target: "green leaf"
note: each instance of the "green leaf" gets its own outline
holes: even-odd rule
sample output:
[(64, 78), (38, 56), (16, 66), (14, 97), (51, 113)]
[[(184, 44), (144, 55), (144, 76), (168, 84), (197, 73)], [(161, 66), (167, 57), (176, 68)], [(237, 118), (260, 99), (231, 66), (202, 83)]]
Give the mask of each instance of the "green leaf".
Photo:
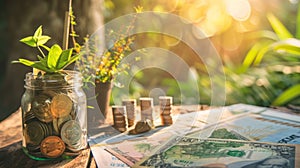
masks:
[(292, 100), (300, 96), (300, 84), (296, 84), (298, 85), (295, 85), (289, 88), (279, 95), (272, 103), (272, 105), (277, 106), (285, 105), (286, 104)]
[(288, 53), (299, 55), (300, 55), (300, 40), (298, 40), (294, 38), (292, 39), (290, 39), (277, 42), (271, 45), (271, 49), (275, 50), (276, 51), (284, 51)]
[(50, 48), (44, 45), (39, 45), (48, 51), (50, 51)]
[(73, 49), (70, 49), (66, 50), (62, 51), (62, 52), (57, 63), (56, 69), (60, 69), (64, 67), (68, 62), (70, 59), (73, 52)]
[(44, 45), (47, 41), (51, 39), (49, 36), (46, 36), (44, 35), (37, 38), (37, 45), (39, 46)]
[(45, 72), (55, 72), (55, 71), (44, 66), (43, 63), (39, 62), (41, 61), (36, 61), (36, 62), (25, 59), (19, 59), (18, 61), (14, 61), (11, 63), (19, 63), (23, 64), (27, 66), (29, 66), (33, 68), (35, 68), (41, 70)]
[(35, 32), (33, 36), (35, 38), (40, 38), (38, 37), (42, 36), (42, 26), (39, 26)]
[(59, 59), (62, 52), (62, 50), (60, 46), (56, 44), (54, 44), (50, 49), (49, 54), (48, 52), (48, 56), (47, 63), (49, 68), (51, 68), (56, 69), (58, 62)]
[(35, 39), (31, 36), (27, 36), (29, 37), (26, 37), (20, 40), (20, 42), (22, 42), (29, 46), (34, 47), (36, 47), (36, 43)]
[(71, 57), (69, 61), (64, 65), (65, 66), (60, 69), (62, 69), (66, 68), (68, 66), (72, 63), (76, 61), (79, 57), (79, 55), (74, 55), (76, 56)]
[(269, 46), (271, 42), (270, 41), (266, 41), (264, 42), (256, 43), (248, 52), (243, 62), (243, 68), (244, 70), (248, 69), (251, 65), (256, 65), (260, 64), (261, 61), (266, 52), (269, 50)]
[(243, 65), (246, 69), (250, 67), (255, 59), (258, 52), (262, 46), (262, 44), (260, 43), (256, 43), (248, 52), (243, 62)]
[(18, 61), (14, 61), (11, 63), (21, 63), (27, 66), (30, 66), (34, 64), (34, 62), (26, 59), (19, 59)]
[(263, 47), (262, 47), (259, 52), (258, 52), (256, 57), (253, 63), (253, 65), (259, 65), (261, 62), (266, 53), (270, 50), (270, 46), (268, 45)]
[(45, 72), (50, 72), (51, 73), (56, 71), (53, 69), (48, 68), (44, 66), (41, 62), (35, 62), (31, 67), (41, 70)]
[(281, 22), (278, 18), (277, 18), (271, 13), (270, 12), (267, 16), (268, 19), (273, 29), (280, 39), (282, 40), (290, 38), (293, 38), (293, 36), (288, 30)]
[(39, 56), (37, 56), (40, 62), (46, 67), (47, 67), (47, 57), (45, 58), (42, 57), (38, 55)]

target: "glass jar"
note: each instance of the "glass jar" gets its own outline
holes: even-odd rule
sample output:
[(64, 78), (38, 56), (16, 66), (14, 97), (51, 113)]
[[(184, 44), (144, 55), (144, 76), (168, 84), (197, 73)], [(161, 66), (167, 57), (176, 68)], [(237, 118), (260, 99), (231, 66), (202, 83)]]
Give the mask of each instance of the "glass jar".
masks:
[(21, 103), (22, 115), (22, 127), (23, 135), (22, 144), (23, 150), (30, 158), (37, 160), (62, 159), (72, 158), (73, 156), (77, 156), (81, 151), (87, 147), (87, 110), (86, 97), (82, 87), (82, 77), (80, 73), (75, 71), (63, 71), (63, 72), (51, 74), (41, 74), (35, 75), (32, 73), (27, 73), (25, 80), (25, 91), (22, 97)]

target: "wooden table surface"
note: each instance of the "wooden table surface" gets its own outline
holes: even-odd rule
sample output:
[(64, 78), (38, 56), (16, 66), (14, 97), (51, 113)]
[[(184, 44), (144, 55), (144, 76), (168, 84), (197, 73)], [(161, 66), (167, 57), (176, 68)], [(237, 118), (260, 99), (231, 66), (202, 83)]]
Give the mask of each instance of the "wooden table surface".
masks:
[[(0, 123), (0, 168), (9, 168), (20, 167), (24, 168), (31, 167), (62, 167), (66, 168), (70, 167), (80, 167), (80, 168), (84, 167), (93, 168), (97, 167), (96, 163), (92, 155), (90, 148), (85, 149), (81, 154), (73, 159), (60, 161), (38, 161), (30, 159), (22, 150), (21, 139), (22, 141), (22, 133), (21, 122), (22, 124), (21, 115), (21, 110), (18, 110)], [(204, 110), (208, 108), (208, 106), (198, 105), (192, 106), (187, 106), (179, 108), (175, 107), (174, 109), (174, 113), (181, 113), (179, 114), (188, 113), (197, 110)], [(280, 111), (292, 112), (289, 109), (280, 107)]]

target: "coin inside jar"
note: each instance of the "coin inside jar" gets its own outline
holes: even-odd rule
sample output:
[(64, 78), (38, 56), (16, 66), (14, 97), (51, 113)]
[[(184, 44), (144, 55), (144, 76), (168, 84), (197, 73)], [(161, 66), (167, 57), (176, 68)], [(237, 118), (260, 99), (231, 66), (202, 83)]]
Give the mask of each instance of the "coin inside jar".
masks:
[(25, 126), (25, 133), (26, 142), (27, 142), (33, 145), (39, 145), (43, 139), (47, 136), (51, 134), (51, 130), (49, 130), (49, 127), (44, 123), (37, 121), (33, 121), (29, 123)]
[(56, 133), (60, 133), (60, 130), (63, 124), (67, 121), (71, 120), (73, 118), (69, 115), (67, 115), (67, 116), (59, 118), (54, 118), (52, 124), (53, 124), (53, 128)]
[(53, 116), (54, 117), (56, 118), (68, 116), (72, 110), (73, 106), (73, 103), (69, 96), (68, 96), (65, 94), (57, 94), (57, 95), (53, 97), (51, 104), (51, 112)]
[(47, 123), (52, 121), (52, 115), (50, 110), (50, 106), (51, 98), (45, 95), (42, 94), (37, 96), (36, 97), (32, 102), (32, 108), (31, 110), (35, 116), (37, 118), (41, 121), (43, 122), (47, 122)]
[(65, 145), (63, 141), (57, 136), (48, 136), (48, 137), (44, 139), (41, 143), (40, 149), (42, 154), (47, 157), (50, 158), (56, 158), (62, 155), (65, 150)]
[(65, 122), (62, 127), (61, 130), (61, 137), (64, 142), (68, 145), (72, 147), (77, 147), (80, 142), (81, 144), (82, 132), (81, 128), (78, 122), (74, 120), (70, 120), (66, 122)]

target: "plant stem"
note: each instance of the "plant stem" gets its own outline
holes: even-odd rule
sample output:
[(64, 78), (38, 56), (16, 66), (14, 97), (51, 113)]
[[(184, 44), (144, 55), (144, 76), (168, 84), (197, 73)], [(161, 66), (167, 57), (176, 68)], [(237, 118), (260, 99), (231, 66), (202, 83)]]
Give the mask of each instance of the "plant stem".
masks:
[(70, 11), (72, 4), (72, 0), (69, 0), (69, 11), (66, 12), (65, 15), (64, 27), (63, 42), (63, 48), (65, 51), (68, 47), (69, 39), (70, 23)]
[(39, 51), (45, 59), (45, 57), (46, 57), (44, 53), (41, 49), (40, 46), (37, 46), (37, 47)]
[[(75, 37), (76, 33), (75, 32), (74, 25), (72, 22), (71, 26), (71, 30), (72, 34), (71, 39), (72, 37), (73, 46), (76, 47), (76, 42)], [(74, 20), (73, 16), (74, 18), (72, 8), (70, 8), (70, 12), (71, 16), (70, 16), (73, 23), (74, 21)]]

